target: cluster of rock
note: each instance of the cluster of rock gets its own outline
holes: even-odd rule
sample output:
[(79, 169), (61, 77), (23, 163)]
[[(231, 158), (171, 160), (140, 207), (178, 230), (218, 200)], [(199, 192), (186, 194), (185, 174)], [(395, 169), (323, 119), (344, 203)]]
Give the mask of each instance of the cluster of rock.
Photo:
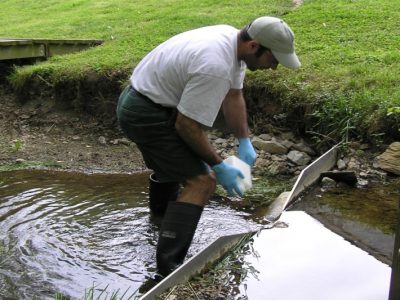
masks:
[[(257, 159), (252, 173), (257, 176), (266, 175), (298, 175), (311, 161), (316, 154), (315, 152), (304, 140), (296, 138), (292, 132), (282, 132), (278, 134), (262, 134), (251, 137), (252, 143), (257, 152)], [(217, 150), (221, 157), (225, 158), (231, 155), (237, 155), (237, 140), (232, 136), (223, 137), (223, 134), (215, 130), (216, 131), (210, 131), (208, 135), (211, 142)]]
[(357, 145), (357, 143), (353, 143), (352, 147), (347, 150), (347, 155), (342, 154), (341, 158), (338, 159), (336, 168), (332, 171), (324, 172), (321, 175), (321, 187), (324, 189), (335, 187), (343, 183), (348, 185), (360, 187), (366, 187), (370, 178), (378, 177), (382, 178), (388, 175), (400, 175), (400, 142), (395, 142), (388, 146), (386, 151), (370, 160), (363, 158), (358, 151), (361, 151), (362, 145)]
[[(257, 159), (252, 172), (254, 176), (277, 175), (283, 175), (296, 176), (317, 157), (317, 153), (301, 138), (296, 137), (292, 132), (282, 132), (275, 130), (274, 133), (266, 133), (252, 136), (251, 139), (257, 153)], [(355, 174), (351, 178), (357, 177), (357, 184), (363, 186), (367, 185), (367, 179), (371, 177), (382, 177), (388, 174), (400, 175), (400, 142), (395, 142), (390, 145), (386, 151), (373, 159), (363, 157), (363, 152), (368, 149), (368, 145), (352, 142), (340, 156), (334, 169), (335, 172), (342, 172), (342, 175), (335, 174), (330, 176), (326, 176), (324, 183), (329, 186), (334, 184), (332, 177), (342, 176), (346, 181), (351, 171)], [(232, 155), (237, 155), (237, 140), (230, 134), (226, 134), (218, 130), (209, 130), (208, 135), (209, 139), (221, 157), (226, 158)], [(116, 139), (108, 141), (101, 135), (97, 141), (101, 144), (105, 144), (109, 143), (115, 145), (119, 144), (134, 145), (134, 143), (125, 138)]]
[[(316, 158), (317, 154), (302, 138), (298, 138), (291, 132), (280, 132), (277, 134), (266, 133), (251, 137), (252, 142), (257, 152), (257, 159), (253, 171), (253, 175), (259, 176), (268, 175), (289, 175), (296, 176)], [(400, 142), (392, 143), (386, 151), (373, 159), (367, 158), (363, 155), (364, 151), (368, 149), (368, 145), (361, 144), (354, 142), (349, 145), (338, 158), (337, 163), (334, 169), (337, 172), (342, 172), (344, 177), (348, 176), (349, 172), (353, 172), (352, 178), (356, 177), (358, 186), (367, 186), (369, 177), (382, 177), (388, 174), (400, 175)], [(216, 130), (208, 132), (209, 139), (217, 150), (221, 157), (225, 158), (231, 155), (237, 155), (237, 140), (231, 135), (226, 135)]]

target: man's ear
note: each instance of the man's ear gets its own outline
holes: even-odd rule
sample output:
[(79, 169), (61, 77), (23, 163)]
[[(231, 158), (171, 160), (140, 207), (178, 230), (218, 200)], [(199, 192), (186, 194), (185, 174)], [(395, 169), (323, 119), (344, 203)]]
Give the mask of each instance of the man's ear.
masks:
[(256, 53), (259, 47), (259, 43), (255, 40), (252, 40), (248, 41), (248, 49), (250, 53)]
[(256, 53), (259, 47), (259, 45), (257, 41), (253, 39), (251, 40), (243, 41), (239, 40), (238, 45), (238, 58), (242, 60), (245, 55), (254, 54)]

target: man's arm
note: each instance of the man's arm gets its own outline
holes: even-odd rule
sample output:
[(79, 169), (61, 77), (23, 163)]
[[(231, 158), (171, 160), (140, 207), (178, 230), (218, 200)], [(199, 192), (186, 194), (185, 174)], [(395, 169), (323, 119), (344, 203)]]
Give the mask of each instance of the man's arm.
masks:
[(224, 162), (220, 156), (216, 152), (214, 148), (210, 143), (208, 138), (201, 124), (189, 118), (178, 112), (175, 128), (180, 136), (189, 146), (193, 150), (208, 164), (210, 165), (216, 176), (217, 182), (223, 186), (230, 196), (238, 195), (243, 197), (243, 192), (240, 188), (237, 178), (243, 178), (244, 177), (242, 173), (239, 169)]
[(231, 89), (226, 96), (223, 103), (223, 110), (225, 119), (227, 124), (233, 132), (235, 136), (239, 142), (239, 146), (238, 150), (239, 158), (244, 161), (251, 166), (253, 166), (255, 162), (257, 155), (253, 147), (249, 137), (249, 132), (247, 120), (247, 113), (246, 104), (241, 90), (237, 89)]
[(219, 156), (214, 148), (210, 143), (207, 135), (203, 129), (202, 125), (196, 121), (187, 117), (179, 112), (175, 123), (175, 127), (178, 133), (183, 140), (188, 144), (190, 148), (198, 154), (205, 162), (211, 166), (218, 164), (222, 162), (222, 158)]
[(232, 130), (235, 137), (239, 139), (248, 137), (249, 133), (247, 119), (247, 115), (246, 104), (241, 90), (237, 89), (230, 89), (225, 98), (222, 105), (225, 120), (229, 128)]

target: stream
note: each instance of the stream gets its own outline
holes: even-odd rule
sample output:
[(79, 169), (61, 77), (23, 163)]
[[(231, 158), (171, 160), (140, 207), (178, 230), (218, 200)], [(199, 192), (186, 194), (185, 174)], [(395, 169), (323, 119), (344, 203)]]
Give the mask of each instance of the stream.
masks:
[[(41, 171), (15, 171), (0, 173), (0, 299), (55, 299), (56, 293), (76, 299), (84, 299), (91, 289), (100, 291), (105, 288), (104, 297), (120, 290), (119, 294), (133, 295), (145, 279), (155, 271), (155, 252), (158, 233), (158, 226), (149, 219), (147, 185), (149, 173), (126, 175), (88, 175), (72, 173)], [(213, 199), (204, 211), (189, 252), (190, 257), (220, 236), (232, 233), (246, 232), (257, 227), (257, 223), (249, 219), (249, 213), (236, 210)]]
[(355, 245), (386, 264), (391, 265), (394, 243), (394, 239), (397, 223), (397, 211), (399, 207), (400, 195), (400, 178), (390, 178), (385, 182), (370, 182), (367, 188), (356, 188), (345, 185), (341, 185), (337, 187), (324, 190), (318, 187), (312, 189), (291, 207), (292, 210), (301, 210), (306, 212), (318, 220), (328, 228), (348, 240)]
[[(27, 170), (0, 172), (0, 299), (55, 299), (57, 294), (76, 299), (86, 299), (91, 290), (107, 299), (114, 293), (129, 298), (155, 270), (155, 252), (158, 234), (157, 224), (149, 217), (147, 183), (149, 172), (127, 175), (105, 174), (84, 174), (48, 171)], [(399, 194), (398, 182), (374, 186), (362, 190), (351, 188), (322, 192), (316, 188), (307, 199), (303, 199), (293, 207), (305, 211), (368, 252), (385, 263), (390, 263), (393, 248), (394, 232)], [(188, 255), (192, 256), (222, 235), (247, 232), (259, 228), (259, 217), (255, 211), (240, 209), (234, 202), (224, 201), (214, 197), (204, 211)]]

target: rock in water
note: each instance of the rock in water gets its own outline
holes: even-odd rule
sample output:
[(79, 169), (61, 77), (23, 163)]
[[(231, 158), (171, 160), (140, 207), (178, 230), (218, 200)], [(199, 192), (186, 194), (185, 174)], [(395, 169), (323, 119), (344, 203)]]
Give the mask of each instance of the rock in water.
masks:
[(353, 185), (357, 183), (357, 177), (355, 173), (356, 172), (350, 171), (325, 171), (327, 172), (323, 172), (320, 174), (321, 178), (327, 177), (332, 179), (337, 182), (344, 182), (350, 185)]
[(400, 175), (400, 142), (393, 142), (388, 148), (385, 152), (377, 157), (374, 166), (388, 172), (393, 174)]

